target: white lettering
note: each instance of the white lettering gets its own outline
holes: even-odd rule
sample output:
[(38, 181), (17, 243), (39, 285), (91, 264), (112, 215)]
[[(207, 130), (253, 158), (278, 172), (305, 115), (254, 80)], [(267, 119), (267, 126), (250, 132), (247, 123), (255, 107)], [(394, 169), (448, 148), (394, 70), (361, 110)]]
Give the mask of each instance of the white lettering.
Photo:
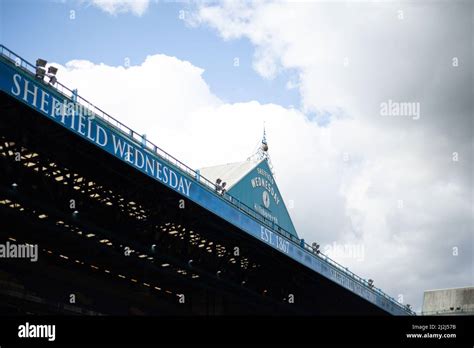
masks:
[(46, 108), (49, 104), (49, 101), (46, 100), (46, 97), (50, 98), (48, 97), (50, 96), (47, 92), (43, 91), (42, 92), (41, 99), (41, 103), (40, 107), (41, 111), (47, 114), (48, 114)]
[(186, 195), (189, 196), (190, 192), (191, 182), (185, 179), (186, 189)]
[(84, 121), (85, 121), (86, 117), (82, 115), (78, 115), (78, 130), (77, 128), (78, 133), (84, 136), (86, 135), (84, 129), (86, 125)]
[(33, 101), (31, 104), (36, 107), (37, 96), (38, 88), (36, 85), (33, 85), (33, 91), (30, 91), (28, 88), (29, 84), (30, 84), (28, 80), (23, 80), (25, 81), (24, 86), (24, 91), (23, 100), (26, 102), (28, 102), (28, 94), (31, 94), (33, 97)]
[(146, 172), (153, 176), (155, 176), (155, 169), (154, 162), (156, 161), (148, 156), (146, 156), (146, 160), (145, 169)]
[(137, 148), (135, 151), (135, 160), (134, 162), (135, 166), (141, 169), (144, 167), (145, 161), (144, 156), (141, 151), (140, 152)]
[(87, 134), (87, 138), (92, 141), (95, 142), (95, 140), (92, 134), (92, 123), (90, 119), (88, 119), (87, 123), (88, 123), (87, 127), (88, 131)]
[(178, 184), (178, 180), (177, 176), (175, 172), (171, 170), (169, 170), (170, 178), (170, 183), (169, 183), (171, 187), (176, 189)]
[(412, 120), (416, 120), (420, 119), (420, 102), (395, 102), (390, 99), (386, 102), (382, 102), (380, 105), (380, 116), (412, 116)]
[(12, 86), (11, 92), (13, 95), (18, 96), (19, 96), (21, 91), (20, 87), (20, 83), (21, 77), (19, 74), (14, 74), (13, 76), (13, 80), (14, 86), (16, 89), (16, 93), (13, 88)]
[(124, 153), (125, 147), (124, 145), (127, 143), (122, 143), (122, 141), (121, 140), (116, 138), (114, 134), (112, 134), (113, 143), (114, 147), (114, 153), (117, 154), (117, 152), (119, 153), (120, 157), (124, 157)]
[[(97, 131), (96, 132), (96, 143), (102, 147), (106, 145), (108, 141), (108, 137), (106, 132), (101, 126), (97, 124), (96, 127)], [(102, 138), (102, 142), (101, 140)]]
[(162, 164), (158, 162), (157, 163), (157, 178), (161, 181), (163, 181), (162, 174), (162, 168), (161, 170)]
[(51, 117), (56, 118), (54, 117), (59, 116), (61, 115), (62, 105), (60, 101), (54, 97), (52, 97), (52, 104)]
[(19, 325), (18, 330), (18, 338), (46, 338), (50, 341), (55, 341), (55, 325), (40, 325), (30, 324), (27, 322), (23, 325)]
[(129, 144), (126, 144), (127, 150), (126, 149), (125, 160), (129, 162), (129, 163), (133, 163), (132, 154), (133, 154), (132, 151), (133, 147)]
[(168, 183), (168, 171), (169, 171), (168, 167), (164, 166), (163, 169), (163, 181), (164, 183)]

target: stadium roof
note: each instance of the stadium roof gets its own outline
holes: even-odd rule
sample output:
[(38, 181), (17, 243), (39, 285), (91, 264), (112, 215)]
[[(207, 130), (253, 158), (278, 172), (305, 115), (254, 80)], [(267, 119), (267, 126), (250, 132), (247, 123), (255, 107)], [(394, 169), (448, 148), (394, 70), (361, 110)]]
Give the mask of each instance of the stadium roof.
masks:
[(212, 182), (215, 182), (219, 178), (227, 183), (227, 189), (229, 190), (247, 174), (261, 162), (262, 160), (250, 159), (245, 161), (225, 164), (202, 168), (200, 170), (201, 175), (206, 178)]

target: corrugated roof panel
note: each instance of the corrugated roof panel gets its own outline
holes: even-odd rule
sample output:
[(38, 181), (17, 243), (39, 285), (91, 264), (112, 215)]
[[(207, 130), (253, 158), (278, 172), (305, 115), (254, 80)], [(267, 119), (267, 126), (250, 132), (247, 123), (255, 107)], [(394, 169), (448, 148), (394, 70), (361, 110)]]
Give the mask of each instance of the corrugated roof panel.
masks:
[(227, 183), (226, 187), (228, 191), (248, 173), (260, 163), (260, 160), (254, 160), (252, 159), (247, 161), (231, 163), (203, 168), (199, 169), (201, 175), (209, 180), (213, 183), (219, 178)]

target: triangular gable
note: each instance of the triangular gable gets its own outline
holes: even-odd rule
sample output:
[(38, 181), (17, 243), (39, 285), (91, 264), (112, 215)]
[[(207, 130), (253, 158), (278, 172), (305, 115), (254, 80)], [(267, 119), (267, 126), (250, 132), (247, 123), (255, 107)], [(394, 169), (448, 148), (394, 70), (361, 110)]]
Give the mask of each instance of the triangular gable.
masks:
[(214, 183), (217, 179), (221, 179), (226, 185), (227, 192), (249, 207), (291, 234), (297, 237), (297, 234), (288, 211), (277, 186), (271, 170), (266, 159), (260, 160), (250, 159), (245, 161), (203, 168), (199, 169), (200, 174), (207, 179)]
[[(229, 193), (241, 201), (245, 204), (273, 222), (291, 234), (297, 237), (297, 234), (287, 209), (274, 178), (271, 170), (266, 159), (254, 162), (253, 168), (239, 180), (228, 189)], [(222, 179), (226, 179), (224, 176)]]

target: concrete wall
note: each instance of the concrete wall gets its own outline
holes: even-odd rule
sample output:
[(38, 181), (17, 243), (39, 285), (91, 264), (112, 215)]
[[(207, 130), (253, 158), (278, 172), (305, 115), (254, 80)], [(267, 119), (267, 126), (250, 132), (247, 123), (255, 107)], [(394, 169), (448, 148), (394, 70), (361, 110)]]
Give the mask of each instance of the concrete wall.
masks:
[(447, 289), (437, 290), (429, 290), (424, 292), (422, 315), (474, 315), (474, 287), (466, 287), (464, 288)]

